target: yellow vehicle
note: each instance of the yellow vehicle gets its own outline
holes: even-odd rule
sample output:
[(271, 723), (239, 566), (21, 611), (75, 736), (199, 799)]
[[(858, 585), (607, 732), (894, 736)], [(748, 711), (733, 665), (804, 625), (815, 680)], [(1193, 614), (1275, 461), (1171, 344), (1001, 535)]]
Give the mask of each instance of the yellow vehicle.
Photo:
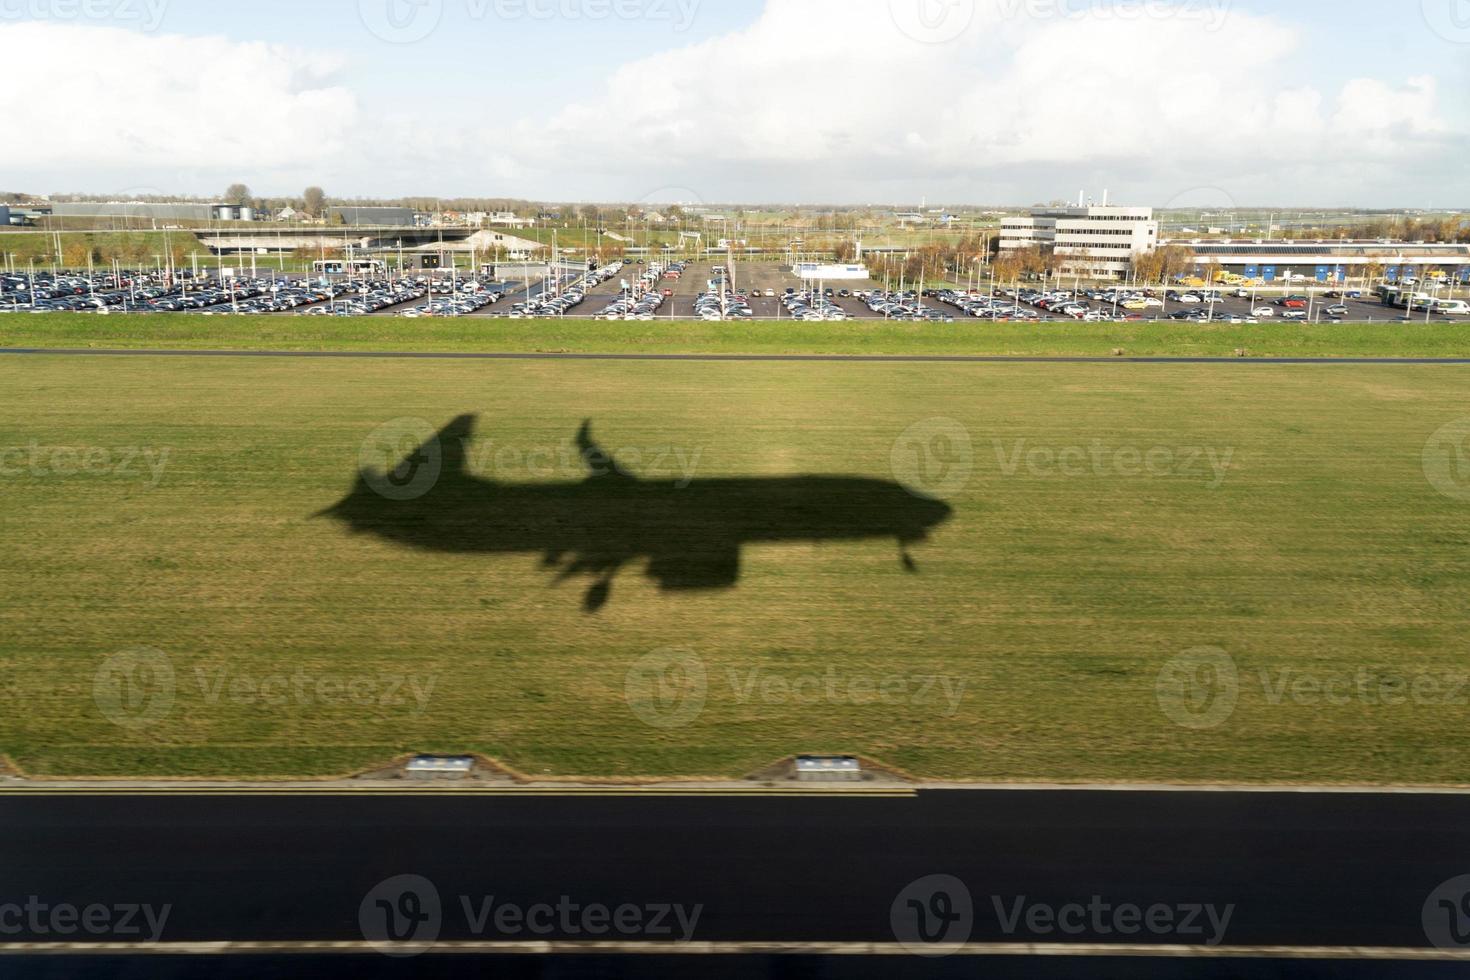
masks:
[(1148, 305), (1143, 299), (1131, 299), (1120, 304), (1122, 308), (1131, 311), (1142, 311), (1148, 309)]
[(1186, 277), (1181, 277), (1179, 281), (1181, 285), (1191, 288), (1202, 288), (1209, 284), (1204, 279), (1198, 276), (1188, 276)]
[(1221, 272), (1217, 277), (1217, 282), (1221, 284), (1232, 286), (1238, 286), (1246, 283), (1246, 278), (1238, 274), (1226, 272)]

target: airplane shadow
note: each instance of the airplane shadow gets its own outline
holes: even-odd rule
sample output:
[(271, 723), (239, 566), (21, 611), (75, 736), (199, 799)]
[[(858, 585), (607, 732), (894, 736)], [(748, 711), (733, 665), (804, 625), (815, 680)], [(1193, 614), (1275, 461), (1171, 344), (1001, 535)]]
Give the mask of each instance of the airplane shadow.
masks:
[(614, 578), (627, 565), (646, 562), (646, 575), (667, 592), (730, 589), (739, 584), (742, 546), (762, 542), (831, 542), (894, 538), (905, 569), (918, 571), (907, 549), (953, 516), (950, 505), (911, 492), (895, 482), (844, 476), (808, 476), (649, 482), (635, 477), (593, 441), (589, 421), (575, 439), (588, 476), (578, 483), (505, 485), (470, 474), (466, 447), (473, 441), (477, 417), (465, 415), (408, 454), (389, 472), (362, 469), (350, 495), (322, 513), (357, 533), (368, 534), (418, 550), (452, 554), (537, 554), (560, 583), (581, 575), (593, 578), (582, 605), (591, 614), (610, 601)]

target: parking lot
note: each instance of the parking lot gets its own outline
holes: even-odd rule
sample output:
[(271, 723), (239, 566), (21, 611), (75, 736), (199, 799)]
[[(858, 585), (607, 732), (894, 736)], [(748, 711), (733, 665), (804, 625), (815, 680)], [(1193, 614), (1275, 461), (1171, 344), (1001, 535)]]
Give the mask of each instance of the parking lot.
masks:
[(1036, 287), (889, 293), (872, 280), (811, 284), (799, 280), (788, 265), (772, 262), (662, 261), (629, 258), (587, 273), (567, 272), (556, 285), (538, 279), (509, 283), (425, 274), (411, 277), (337, 280), (328, 285), (300, 274), (224, 280), (211, 276), (172, 278), (157, 271), (82, 274), (29, 272), (0, 275), (0, 312), (196, 313), (207, 315), (254, 314), (365, 316), (610, 317), (620, 319), (885, 319), (943, 321), (973, 318), (1030, 322), (1179, 320), (1197, 322), (1467, 322), (1468, 316), (1388, 306), (1373, 295), (1347, 295), (1327, 289), (1132, 289), (1114, 286), (1046, 290)]
[[(598, 316), (624, 294), (623, 284), (628, 283), (632, 296), (648, 291), (657, 293), (662, 301), (654, 316), (660, 319), (703, 319), (695, 304), (701, 296), (718, 300), (720, 291), (709, 286), (724, 275), (726, 282), (724, 293), (729, 319), (787, 319), (793, 316), (782, 301), (788, 289), (799, 292), (807, 287), (785, 265), (767, 262), (740, 263), (708, 260), (660, 262), (634, 259), (627, 262), (618, 275), (587, 290), (585, 299), (575, 313), (579, 316)], [(874, 284), (866, 282), (843, 282), (832, 288), (832, 300), (851, 318), (880, 318), (859, 299), (838, 293), (872, 289)], [(644, 287), (638, 282), (652, 268), (659, 269), (658, 278)]]
[(961, 315), (989, 319), (1063, 322), (1073, 320), (1149, 322), (1163, 320), (1236, 323), (1279, 322), (1466, 322), (1466, 316), (1388, 306), (1375, 296), (1342, 289), (1268, 290), (1258, 288), (1176, 289), (1133, 289), (1109, 286), (1075, 290), (1045, 290), (1035, 287), (1009, 288), (983, 292), (941, 291), (935, 297)]

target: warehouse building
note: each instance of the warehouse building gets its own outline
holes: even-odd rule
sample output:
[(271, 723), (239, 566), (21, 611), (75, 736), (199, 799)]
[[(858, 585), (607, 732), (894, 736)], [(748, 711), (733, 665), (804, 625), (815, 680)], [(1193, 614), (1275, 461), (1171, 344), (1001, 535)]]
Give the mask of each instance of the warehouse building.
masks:
[(57, 217), (90, 218), (120, 218), (159, 221), (253, 221), (257, 217), (251, 207), (217, 203), (179, 202), (157, 203), (135, 202), (77, 202), (55, 203), (49, 205), (50, 214)]
[(413, 209), (404, 207), (358, 206), (334, 206), (329, 208), (328, 223), (355, 226), (379, 226), (412, 227), (416, 225), (417, 214)]
[(1366, 278), (1395, 282), (1402, 278), (1451, 280), (1470, 284), (1470, 244), (1349, 240), (1317, 241), (1287, 240), (1282, 241), (1180, 240), (1163, 243), (1193, 249), (1201, 278), (1209, 278), (1212, 270), (1266, 283), (1281, 282), (1349, 282)]

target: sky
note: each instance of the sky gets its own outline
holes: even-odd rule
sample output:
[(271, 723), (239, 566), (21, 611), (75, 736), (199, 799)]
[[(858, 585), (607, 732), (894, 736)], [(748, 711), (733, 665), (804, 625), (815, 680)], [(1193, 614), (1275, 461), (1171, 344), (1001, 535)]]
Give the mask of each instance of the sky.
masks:
[(1163, 207), (1470, 207), (1470, 0), (1292, 0), (1291, 4), (1239, 0), (0, 0), (0, 44), (11, 81), (0, 92), (7, 137), (0, 149), (0, 191), (213, 195), (240, 181), (260, 195), (295, 195), (313, 183), (340, 197), (475, 196), (557, 201), (902, 205), (1015, 205), (1109, 192), (1114, 202)]

